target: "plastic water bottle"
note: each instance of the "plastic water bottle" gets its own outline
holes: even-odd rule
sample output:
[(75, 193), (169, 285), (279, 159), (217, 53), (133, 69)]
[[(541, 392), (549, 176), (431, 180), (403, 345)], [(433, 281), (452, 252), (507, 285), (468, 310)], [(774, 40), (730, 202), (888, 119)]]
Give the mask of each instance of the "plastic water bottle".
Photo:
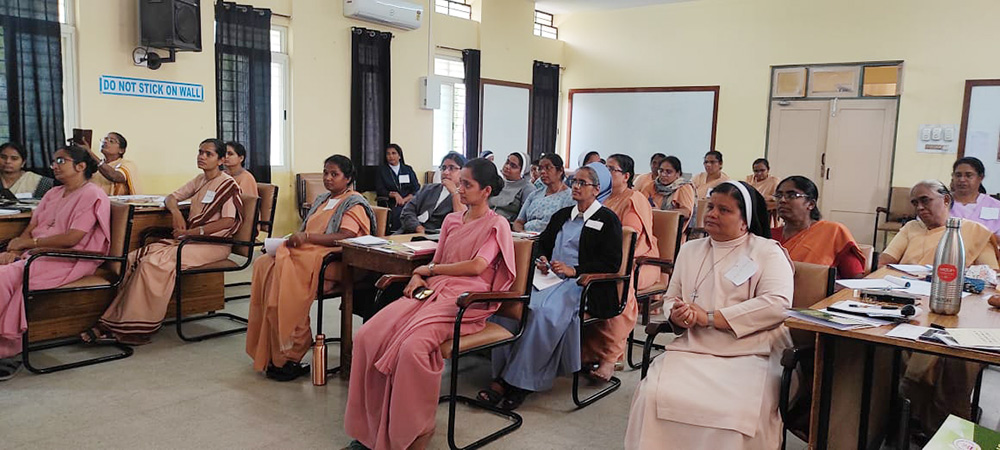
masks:
[(947, 222), (947, 228), (936, 249), (932, 278), (930, 298), (930, 310), (937, 314), (954, 315), (960, 312), (965, 268), (965, 249), (960, 230), (962, 218), (950, 217)]

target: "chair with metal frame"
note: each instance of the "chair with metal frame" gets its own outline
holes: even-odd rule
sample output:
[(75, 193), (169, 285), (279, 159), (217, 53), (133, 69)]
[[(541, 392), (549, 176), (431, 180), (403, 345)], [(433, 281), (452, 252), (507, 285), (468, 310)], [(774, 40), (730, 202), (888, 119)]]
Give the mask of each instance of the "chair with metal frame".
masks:
[[(261, 200), (260, 211), (260, 218), (258, 221), (258, 229), (259, 233), (266, 233), (263, 238), (270, 238), (272, 237), (278, 194), (278, 186), (266, 183), (257, 183), (258, 191)], [(225, 284), (226, 288), (251, 285), (251, 281), (244, 281)], [(225, 297), (225, 301), (230, 301), (249, 298), (249, 294)], [(263, 247), (263, 239), (259, 240), (255, 240), (255, 247)]]
[[(877, 244), (877, 238), (879, 231), (883, 232), (883, 242), (882, 244), (883, 250), (886, 245), (888, 234), (898, 232), (907, 221), (915, 219), (915, 213), (909, 202), (910, 187), (892, 187), (890, 195), (888, 207), (877, 207), (875, 213), (875, 225), (872, 242), (873, 247)], [(886, 214), (883, 222), (879, 224), (879, 214)]]
[[(186, 335), (183, 330), (184, 323), (220, 318), (227, 319), (244, 325), (248, 322), (246, 318), (230, 313), (215, 311), (192, 317), (183, 317), (183, 276), (210, 273), (223, 273), (243, 270), (252, 264), (254, 246), (258, 230), (260, 198), (251, 195), (240, 194), (243, 204), (242, 216), (244, 220), (231, 238), (196, 235), (187, 235), (180, 239), (177, 249), (174, 291), (173, 295), (176, 309), (173, 321), (178, 337), (190, 343), (247, 331), (246, 326), (192, 336)], [(200, 266), (187, 268), (182, 267), (182, 257), (185, 246), (193, 243), (206, 243), (232, 246), (230, 254), (246, 260), (242, 264), (230, 258)], [(145, 230), (140, 241), (144, 246), (149, 238), (169, 236), (172, 230), (163, 226)]]
[[(653, 303), (652, 297), (664, 294), (667, 289), (667, 282), (662, 280), (663, 275), (671, 276), (673, 269), (673, 264), (679, 251), (684, 228), (688, 220), (676, 211), (653, 210), (653, 233), (657, 240), (657, 245), (660, 256), (656, 258), (640, 256), (636, 258), (634, 285), (636, 292), (636, 300), (640, 310), (640, 324), (644, 326), (649, 323), (651, 309), (662, 304), (662, 300)], [(643, 265), (654, 265), (659, 267), (661, 271), (661, 280), (643, 290), (638, 289), (639, 279), (638, 275)], [(633, 345), (644, 345), (645, 341), (635, 339), (634, 329), (629, 333), (626, 360), (630, 368), (637, 369), (641, 365), (633, 362)], [(654, 343), (654, 349), (663, 350), (662, 346)]]
[[(582, 338), (587, 326), (615, 317), (623, 312), (627, 304), (629, 288), (632, 275), (637, 234), (632, 228), (623, 227), (622, 253), (622, 260), (618, 273), (593, 273), (581, 275), (577, 280), (578, 285), (583, 287), (578, 314), (580, 319), (580, 333)], [(618, 308), (617, 313), (609, 317), (601, 318), (592, 317), (586, 312), (587, 299), (591, 288), (598, 283), (613, 283), (617, 286), (619, 291)], [(583, 408), (610, 394), (619, 388), (621, 384), (621, 380), (614, 376), (610, 377), (606, 386), (591, 395), (581, 399), (579, 389), (579, 379), (584, 369), (573, 373), (572, 395), (574, 403), (578, 409)]]
[[(504, 410), (476, 399), (457, 394), (460, 358), (478, 352), (513, 343), (520, 338), (525, 325), (534, 272), (532, 265), (535, 240), (514, 240), (516, 275), (514, 282), (507, 292), (486, 292), (462, 294), (456, 301), (459, 307), (455, 321), (454, 338), (444, 342), (439, 346), (443, 358), (451, 361), (450, 365), (449, 382), (450, 392), (439, 397), (439, 403), (447, 402), (449, 406), (448, 441), (451, 450), (465, 450), (479, 448), (514, 431), (521, 426), (523, 420), (521, 416), (513, 411)], [(458, 402), (507, 418), (512, 422), (503, 428), (464, 447), (459, 447), (455, 440), (455, 428)], [(512, 332), (503, 326), (493, 322), (487, 322), (484, 329), (476, 333), (462, 336), (460, 332), (463, 317), (467, 309), (474, 304), (500, 302), (501, 306), (494, 314), (517, 321), (518, 325), (516, 333)], [(383, 275), (376, 284), (380, 296), (390, 285), (407, 283), (411, 275)]]
[(305, 219), (313, 202), (318, 196), (326, 191), (323, 182), (323, 173), (300, 173), (296, 175), (296, 199), (299, 211), (300, 218)]
[[(27, 326), (22, 338), (22, 362), (29, 371), (38, 374), (44, 374), (126, 358), (133, 354), (133, 348), (122, 344), (110, 344), (120, 351), (113, 354), (42, 368), (33, 366), (29, 355), (33, 352), (82, 343), (78, 335), (67, 338), (43, 341), (37, 344), (29, 343), (29, 333), (36, 310), (48, 310), (59, 307), (65, 296), (75, 293), (98, 291), (102, 290), (113, 291), (120, 285), (124, 277), (133, 222), (134, 206), (112, 201), (110, 216), (110, 245), (107, 254), (67, 249), (40, 249), (33, 251), (25, 264), (23, 278), (23, 293)], [(33, 262), (40, 258), (51, 258), (104, 261), (96, 273), (56, 288), (31, 290), (28, 283)]]

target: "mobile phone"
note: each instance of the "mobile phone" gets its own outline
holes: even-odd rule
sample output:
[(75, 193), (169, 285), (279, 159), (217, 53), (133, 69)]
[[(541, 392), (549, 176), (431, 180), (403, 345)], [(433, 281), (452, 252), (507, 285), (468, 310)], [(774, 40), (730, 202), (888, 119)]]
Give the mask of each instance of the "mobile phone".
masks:
[(415, 299), (420, 300), (424, 300), (431, 296), (434, 292), (434, 290), (425, 287), (421, 287), (416, 289), (413, 295)]
[(72, 144), (83, 145), (93, 145), (92, 135), (93, 137), (93, 130), (89, 129), (83, 129), (73, 128), (73, 136), (71, 140)]

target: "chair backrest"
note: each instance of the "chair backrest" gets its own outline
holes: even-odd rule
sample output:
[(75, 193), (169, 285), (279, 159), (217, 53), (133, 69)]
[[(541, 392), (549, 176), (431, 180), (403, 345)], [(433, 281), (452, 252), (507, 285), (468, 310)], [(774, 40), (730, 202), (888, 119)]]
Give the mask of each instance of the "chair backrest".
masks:
[(798, 308), (806, 308), (833, 294), (836, 269), (831, 267), (815, 264), (799, 262), (794, 262), (795, 270), (793, 284), (794, 282), (793, 307)]
[[(240, 226), (234, 234), (233, 239), (238, 242), (242, 242), (253, 243), (256, 239), (259, 219), (258, 212), (260, 208), (261, 199), (255, 196), (247, 194), (241, 194), (241, 198), (243, 203), (243, 221)], [(250, 257), (252, 250), (252, 245), (232, 245), (232, 253), (244, 257)]]
[(383, 237), (386, 235), (386, 231), (388, 222), (389, 210), (388, 208), (375, 206), (372, 207), (376, 220), (376, 237)]
[(915, 212), (910, 202), (910, 187), (892, 187), (888, 209), (887, 220), (892, 221), (898, 221), (903, 219), (907, 219), (915, 217)]
[(700, 230), (704, 230), (704, 222), (705, 212), (707, 208), (708, 199), (703, 198), (697, 201), (696, 210), (694, 214), (695, 216), (695, 223), (694, 228)]
[(666, 211), (653, 209), (653, 234), (657, 239), (657, 245), (659, 252), (660, 258), (673, 262), (679, 249), (679, 243), (682, 230), (682, 215), (677, 211)]
[(304, 215), (306, 213), (301, 211), (306, 204), (312, 204), (319, 195), (326, 191), (322, 181), (323, 173), (301, 173), (296, 175), (296, 184), (297, 188), (296, 195), (298, 205), (297, 206), (300, 210), (300, 214)]
[(432, 184), (434, 181), (434, 179), (436, 171), (432, 170), (430, 171), (426, 171), (425, 173), (424, 180), (424, 184)]
[(866, 275), (872, 271), (872, 267), (874, 262), (874, 246), (866, 244), (858, 244), (861, 251), (864, 256), (864, 263), (863, 261), (864, 273)]
[[(110, 203), (110, 244), (108, 256), (127, 257), (129, 250), (129, 245), (133, 222), (134, 206), (114, 201)], [(104, 262), (104, 267), (118, 277), (123, 276), (123, 264), (118, 262), (109, 262)]]
[(273, 227), (278, 193), (278, 187), (272, 184), (264, 183), (257, 183), (258, 191), (261, 200), (258, 229), (262, 232), (267, 233), (267, 237), (271, 237), (273, 231)]
[[(520, 294), (529, 295), (531, 287), (530, 283), (533, 273), (532, 257), (535, 243), (535, 240), (519, 239), (515, 239), (514, 243), (516, 274), (514, 282), (509, 291), (516, 292)], [(524, 304), (517, 302), (503, 302), (495, 314), (516, 320), (520, 320), (523, 314)]]

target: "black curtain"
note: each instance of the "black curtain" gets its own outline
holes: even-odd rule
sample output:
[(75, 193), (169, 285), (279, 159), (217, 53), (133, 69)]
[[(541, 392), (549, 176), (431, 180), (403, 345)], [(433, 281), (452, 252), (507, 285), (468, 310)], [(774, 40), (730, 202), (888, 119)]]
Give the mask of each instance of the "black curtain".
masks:
[(216, 32), (215, 60), (216, 70), (217, 134), (220, 139), (240, 142), (246, 147), (247, 153), (244, 165), (254, 176), (257, 181), (267, 183), (271, 181), (270, 157), (271, 151), (271, 68), (270, 33), (271, 11), (227, 2), (219, 2), (215, 4)]
[(545, 153), (551, 153), (555, 151), (558, 117), (559, 85), (559, 65), (542, 62), (535, 60), (533, 68), (533, 83), (531, 106), (531, 113), (532, 121), (531, 134), (530, 159), (535, 160)]
[(65, 141), (63, 110), (63, 78), (61, 62), (61, 38), (58, 11), (58, 0), (0, 0), (0, 31), (2, 46), (0, 50), (0, 96), (5, 96), (0, 102), (0, 138), (22, 143), (28, 154), (25, 167), (37, 172), (50, 175), (51, 156)]
[(463, 49), (464, 77), (464, 82), (466, 89), (465, 140), (465, 153), (467, 158), (478, 158), (480, 146), (480, 124), (481, 100), (480, 96), (481, 76), (481, 51), (474, 49)]
[(393, 35), (387, 32), (356, 27), (352, 27), (352, 79), (351, 102), (351, 158), (357, 171), (356, 189), (361, 192), (374, 190), (378, 166), (383, 162), (383, 153), (389, 142), (390, 128), (390, 45)]

